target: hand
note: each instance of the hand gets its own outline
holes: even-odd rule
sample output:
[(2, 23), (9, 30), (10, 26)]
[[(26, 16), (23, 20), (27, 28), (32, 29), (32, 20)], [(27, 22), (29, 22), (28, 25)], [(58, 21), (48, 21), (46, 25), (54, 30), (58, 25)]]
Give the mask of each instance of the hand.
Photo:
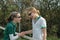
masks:
[(24, 36), (25, 34), (25, 32), (20, 32), (22, 33), (18, 33), (18, 36)]

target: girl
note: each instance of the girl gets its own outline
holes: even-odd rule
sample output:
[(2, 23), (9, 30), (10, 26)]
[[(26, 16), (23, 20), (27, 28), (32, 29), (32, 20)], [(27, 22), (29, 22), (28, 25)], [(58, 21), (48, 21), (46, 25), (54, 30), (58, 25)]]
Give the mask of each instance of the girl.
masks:
[(9, 17), (8, 20), (8, 22), (5, 29), (4, 34), (4, 40), (15, 40), (20, 36), (22, 36), (22, 33), (17, 33), (19, 34), (14, 33), (16, 32), (16, 23), (19, 23), (21, 21), (21, 17), (20, 13), (16, 12), (12, 12)]
[(46, 29), (47, 25), (46, 27), (46, 20), (40, 15), (39, 17), (39, 13), (40, 13), (38, 9), (37, 11), (37, 9), (33, 7), (29, 7), (28, 9), (27, 7), (28, 13), (30, 18), (32, 18), (32, 30), (26, 31), (22, 33), (26, 34), (33, 33), (33, 40), (46, 40), (47, 33)]

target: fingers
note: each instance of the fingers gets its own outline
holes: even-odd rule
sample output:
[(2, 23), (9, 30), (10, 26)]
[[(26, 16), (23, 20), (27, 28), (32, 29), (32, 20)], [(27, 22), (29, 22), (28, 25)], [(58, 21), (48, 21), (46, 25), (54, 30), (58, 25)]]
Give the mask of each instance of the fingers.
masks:
[(22, 36), (21, 37), (25, 35), (25, 32), (20, 32), (22, 33), (18, 33), (18, 36)]

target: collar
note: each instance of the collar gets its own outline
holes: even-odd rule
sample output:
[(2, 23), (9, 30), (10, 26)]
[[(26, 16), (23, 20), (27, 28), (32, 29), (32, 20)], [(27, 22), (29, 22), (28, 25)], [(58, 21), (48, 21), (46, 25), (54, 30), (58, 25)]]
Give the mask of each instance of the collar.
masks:
[(16, 22), (15, 24), (12, 20), (10, 23), (15, 26), (16, 26)]
[(37, 20), (42, 17), (40, 16), (35, 19)]

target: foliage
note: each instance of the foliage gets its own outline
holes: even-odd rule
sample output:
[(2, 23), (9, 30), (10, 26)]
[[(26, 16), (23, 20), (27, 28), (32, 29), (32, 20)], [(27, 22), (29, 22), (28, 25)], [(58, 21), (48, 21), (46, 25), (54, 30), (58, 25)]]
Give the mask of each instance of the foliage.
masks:
[[(26, 13), (24, 13), (24, 11), (27, 7), (31, 7), (31, 6), (35, 7), (39, 10), (41, 15), (47, 20), (47, 31), (48, 35), (50, 35), (59, 36), (60, 38), (60, 0), (23, 0), (25, 1), (21, 0), (19, 1), (21, 2), (16, 2), (16, 3), (9, 1), (6, 0), (7, 3), (5, 5), (3, 0), (0, 0), (0, 25), (5, 26), (6, 24), (6, 18), (9, 16), (10, 12), (15, 11), (19, 11), (21, 13), (22, 17), (21, 27), (21, 31), (25, 31), (31, 29), (32, 29), (31, 22), (31, 21), (28, 17)], [(19, 0), (17, 0), (17, 1), (18, 1)], [(20, 6), (20, 4), (21, 4), (21, 5)], [(2, 20), (2, 18), (3, 18), (3, 19)]]

